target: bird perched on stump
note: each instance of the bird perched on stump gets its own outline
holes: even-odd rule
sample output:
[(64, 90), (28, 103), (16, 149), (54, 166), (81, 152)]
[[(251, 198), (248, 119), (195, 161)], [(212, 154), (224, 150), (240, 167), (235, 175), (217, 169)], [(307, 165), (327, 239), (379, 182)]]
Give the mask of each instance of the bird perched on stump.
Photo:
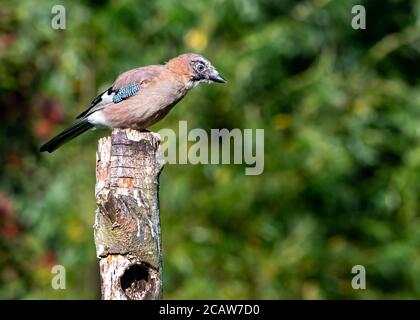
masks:
[(89, 129), (98, 128), (130, 128), (140, 130), (145, 129), (162, 119), (187, 93), (191, 89), (201, 83), (209, 83), (216, 82), (224, 84), (225, 80), (206, 58), (198, 54), (188, 53), (174, 58), (163, 65), (152, 65), (127, 71), (121, 74), (110, 88), (98, 95), (92, 102), (89, 108), (78, 116), (79, 120), (39, 148), (41, 152), (45, 151), (52, 152), (65, 143), (81, 134)]

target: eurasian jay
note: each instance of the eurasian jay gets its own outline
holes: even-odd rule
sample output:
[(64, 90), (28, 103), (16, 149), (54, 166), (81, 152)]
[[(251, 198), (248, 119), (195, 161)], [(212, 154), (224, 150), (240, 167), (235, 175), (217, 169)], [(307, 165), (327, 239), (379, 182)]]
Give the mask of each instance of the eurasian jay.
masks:
[(89, 108), (77, 117), (78, 121), (40, 147), (40, 152), (47, 151), (51, 153), (63, 144), (92, 128), (130, 128), (140, 130), (145, 129), (162, 119), (186, 94), (189, 90), (201, 83), (209, 83), (213, 82), (224, 83), (225, 80), (206, 58), (198, 54), (188, 53), (174, 58), (163, 65), (151, 65), (130, 70), (121, 74), (110, 88), (98, 95), (92, 102)]

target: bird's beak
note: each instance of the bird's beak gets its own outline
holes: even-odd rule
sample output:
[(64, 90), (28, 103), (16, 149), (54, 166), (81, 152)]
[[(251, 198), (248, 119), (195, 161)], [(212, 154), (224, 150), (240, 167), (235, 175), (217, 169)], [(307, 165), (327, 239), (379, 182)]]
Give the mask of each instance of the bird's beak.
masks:
[(221, 74), (218, 73), (215, 75), (210, 76), (210, 80), (214, 82), (221, 83), (225, 83), (226, 81)]

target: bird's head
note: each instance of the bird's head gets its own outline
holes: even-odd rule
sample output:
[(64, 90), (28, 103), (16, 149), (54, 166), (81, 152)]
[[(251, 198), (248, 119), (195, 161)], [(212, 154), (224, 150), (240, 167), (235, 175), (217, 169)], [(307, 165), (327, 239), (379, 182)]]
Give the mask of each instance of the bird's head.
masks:
[(187, 82), (187, 86), (191, 88), (196, 86), (201, 83), (210, 83), (214, 82), (221, 83), (225, 83), (226, 81), (211, 63), (207, 59), (202, 56), (198, 54), (190, 53), (186, 53), (188, 54), (183, 54), (169, 61), (168, 64), (171, 67), (182, 73), (186, 82)]

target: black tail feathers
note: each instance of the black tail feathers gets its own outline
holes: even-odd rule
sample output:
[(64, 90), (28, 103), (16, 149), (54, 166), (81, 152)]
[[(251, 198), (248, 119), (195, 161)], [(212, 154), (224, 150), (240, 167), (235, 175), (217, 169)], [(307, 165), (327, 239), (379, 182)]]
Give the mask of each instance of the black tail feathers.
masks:
[(87, 119), (82, 119), (66, 129), (46, 143), (40, 147), (41, 152), (47, 151), (51, 153), (63, 144), (76, 137), (94, 126), (90, 123), (89, 123)]

